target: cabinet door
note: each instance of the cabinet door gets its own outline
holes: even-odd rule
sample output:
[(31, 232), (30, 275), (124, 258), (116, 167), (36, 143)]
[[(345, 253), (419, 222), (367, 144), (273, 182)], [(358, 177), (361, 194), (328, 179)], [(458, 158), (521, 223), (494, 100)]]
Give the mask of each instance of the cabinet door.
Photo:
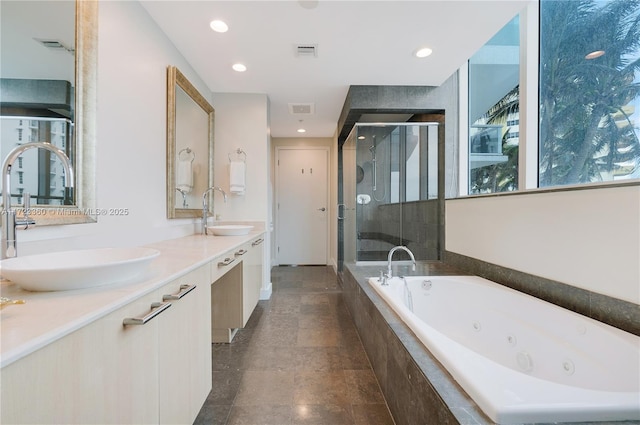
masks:
[(243, 257), (243, 326), (246, 324), (257, 304), (260, 297), (260, 293), (262, 285), (263, 242), (263, 238), (259, 238), (248, 244), (247, 252)]
[(172, 303), (172, 307), (159, 319), (159, 395), (160, 423), (173, 424), (193, 422), (212, 388), (212, 372), (210, 331), (211, 315), (210, 292), (210, 266), (203, 266), (164, 286), (160, 291), (161, 298)]
[[(1, 422), (9, 424), (30, 423), (46, 424), (50, 423), (81, 424), (99, 423), (103, 424), (158, 423), (158, 390), (157, 319), (143, 325), (123, 326), (123, 319), (143, 316), (150, 313), (151, 304), (158, 300), (155, 292), (137, 300), (97, 321), (86, 326), (46, 346), (2, 369), (1, 378)], [(162, 310), (156, 307), (155, 312)]]
[[(241, 328), (243, 325), (242, 281), (243, 277), (243, 269), (241, 263), (235, 262), (233, 267), (221, 277), (211, 284), (211, 305), (212, 311), (211, 322), (213, 330), (219, 330)], [(229, 341), (220, 340), (212, 333), (213, 342), (227, 342)]]

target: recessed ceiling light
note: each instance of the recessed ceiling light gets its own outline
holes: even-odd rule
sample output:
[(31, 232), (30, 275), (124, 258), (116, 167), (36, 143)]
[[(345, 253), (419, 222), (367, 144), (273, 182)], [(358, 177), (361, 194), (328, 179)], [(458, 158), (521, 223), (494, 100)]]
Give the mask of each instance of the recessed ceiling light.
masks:
[(415, 56), (419, 58), (423, 58), (428, 56), (432, 54), (432, 49), (425, 47), (426, 48), (422, 48), (418, 49), (415, 53)]
[(358, 136), (358, 140), (365, 140), (366, 138), (365, 136), (361, 135), (362, 136)]
[(217, 31), (215, 32), (223, 33), (228, 31), (228, 26), (224, 21), (218, 20), (214, 20), (210, 22), (210, 26), (212, 30)]
[(233, 70), (237, 71), (238, 72), (244, 72), (247, 70), (246, 66), (240, 63), (237, 63), (232, 66)]
[(606, 53), (604, 52), (606, 51), (600, 50), (589, 53), (585, 57), (585, 59), (590, 60), (590, 59), (594, 59), (602, 56)]
[(296, 131), (299, 133), (304, 133), (307, 131), (303, 128), (300, 128)]

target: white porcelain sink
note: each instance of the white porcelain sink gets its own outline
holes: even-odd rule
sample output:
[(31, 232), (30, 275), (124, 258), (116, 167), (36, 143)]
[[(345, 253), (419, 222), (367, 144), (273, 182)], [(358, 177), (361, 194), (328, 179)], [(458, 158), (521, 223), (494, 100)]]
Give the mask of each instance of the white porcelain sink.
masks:
[(214, 235), (223, 236), (227, 236), (246, 235), (252, 230), (254, 226), (250, 225), (216, 225), (208, 227), (208, 230)]
[(12, 281), (24, 289), (31, 291), (60, 291), (93, 287), (118, 283), (132, 282), (146, 272), (151, 261), (160, 254), (158, 250), (140, 247), (130, 248), (111, 248), (65, 251), (6, 259), (0, 262), (0, 275), (4, 278)]

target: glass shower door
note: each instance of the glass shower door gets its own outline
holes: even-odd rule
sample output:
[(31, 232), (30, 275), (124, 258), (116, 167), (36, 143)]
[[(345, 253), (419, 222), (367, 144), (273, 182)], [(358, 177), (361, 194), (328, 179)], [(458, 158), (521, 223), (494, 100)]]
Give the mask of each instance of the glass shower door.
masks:
[(339, 241), (339, 256), (347, 262), (386, 261), (389, 250), (398, 245), (405, 245), (421, 260), (440, 260), (443, 208), (443, 200), (439, 190), (441, 182), (439, 176), (440, 150), (441, 136), (438, 122), (409, 122), (404, 123), (357, 123), (341, 148), (342, 162), (342, 203), (339, 209)]
[(357, 179), (359, 175), (356, 163), (356, 149), (355, 134), (353, 131), (345, 142), (342, 148), (343, 174), (343, 202), (340, 206), (339, 213), (343, 223), (343, 230), (344, 262), (353, 262), (357, 260), (356, 256), (357, 248), (357, 240), (355, 200), (356, 195), (355, 191)]

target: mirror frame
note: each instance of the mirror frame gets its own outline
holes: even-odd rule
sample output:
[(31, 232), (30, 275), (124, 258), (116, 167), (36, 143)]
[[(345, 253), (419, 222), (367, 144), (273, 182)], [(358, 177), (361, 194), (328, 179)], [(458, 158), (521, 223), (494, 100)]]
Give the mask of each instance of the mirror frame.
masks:
[(73, 166), (76, 178), (74, 187), (75, 205), (59, 206), (36, 205), (40, 213), (37, 217), (37, 225), (53, 225), (87, 223), (96, 223), (100, 213), (96, 207), (96, 126), (97, 104), (97, 68), (98, 46), (98, 0), (75, 0), (75, 95), (74, 142), (76, 146), (76, 157)]
[[(200, 93), (182, 73), (174, 66), (167, 66), (167, 157), (166, 177), (167, 185), (166, 191), (167, 197), (167, 218), (171, 219), (178, 218), (193, 218), (202, 216), (202, 208), (196, 208), (195, 209), (189, 208), (185, 209), (175, 208), (176, 196), (176, 166), (175, 162), (176, 150), (176, 87), (180, 87), (197, 105), (201, 107), (208, 117), (208, 176), (207, 187), (213, 186), (214, 142), (214, 118), (215, 112), (213, 107)], [(212, 203), (210, 203), (210, 212), (212, 208)]]

